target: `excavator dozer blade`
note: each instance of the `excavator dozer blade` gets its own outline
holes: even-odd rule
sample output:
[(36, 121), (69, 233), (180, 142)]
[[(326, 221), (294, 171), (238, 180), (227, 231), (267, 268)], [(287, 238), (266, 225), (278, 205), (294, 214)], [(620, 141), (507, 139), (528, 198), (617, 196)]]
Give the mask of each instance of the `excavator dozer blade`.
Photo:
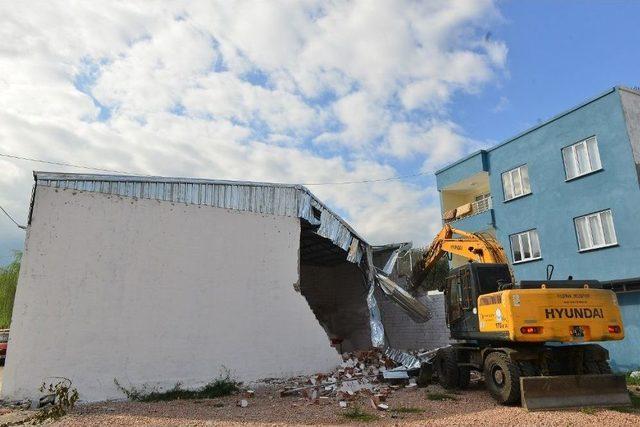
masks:
[(601, 374), (597, 375), (576, 375), (520, 377), (522, 406), (528, 410), (539, 410), (584, 407), (597, 407), (630, 406), (631, 403), (624, 375)]

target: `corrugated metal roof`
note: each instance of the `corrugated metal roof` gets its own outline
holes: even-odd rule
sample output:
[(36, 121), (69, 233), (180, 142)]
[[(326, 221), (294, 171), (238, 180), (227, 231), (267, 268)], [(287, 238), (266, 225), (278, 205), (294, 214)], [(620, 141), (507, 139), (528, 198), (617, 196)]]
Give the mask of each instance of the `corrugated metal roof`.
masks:
[(146, 176), (61, 173), (35, 171), (34, 176), (37, 186), (44, 186), (117, 195), (121, 196), (209, 206), (265, 214), (296, 217), (306, 220), (312, 227), (315, 234), (327, 239), (346, 253), (348, 262), (359, 263), (367, 243), (341, 218), (327, 207), (304, 186), (298, 185), (251, 182)]

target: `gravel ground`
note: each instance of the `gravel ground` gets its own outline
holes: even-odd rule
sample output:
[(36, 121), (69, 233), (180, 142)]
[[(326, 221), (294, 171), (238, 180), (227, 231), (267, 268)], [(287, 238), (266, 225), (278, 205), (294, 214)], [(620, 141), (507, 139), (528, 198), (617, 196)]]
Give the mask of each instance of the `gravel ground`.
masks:
[[(334, 400), (327, 404), (312, 405), (297, 397), (279, 397), (276, 390), (267, 388), (256, 391), (255, 398), (248, 399), (250, 405), (245, 408), (236, 407), (237, 395), (218, 399), (153, 403), (112, 402), (79, 406), (73, 413), (60, 420), (56, 425), (65, 426), (108, 425), (152, 425), (157, 426), (172, 425), (204, 426), (231, 425), (328, 425), (357, 423), (343, 416), (351, 409), (341, 409)], [(605, 409), (579, 411), (575, 410), (528, 412), (519, 407), (505, 407), (496, 405), (487, 393), (478, 385), (455, 396), (455, 401), (434, 401), (427, 399), (427, 393), (444, 392), (437, 386), (433, 385), (424, 390), (415, 388), (398, 390), (388, 399), (389, 411), (383, 412), (372, 409), (365, 398), (356, 403), (365, 412), (376, 415), (378, 419), (367, 423), (373, 425), (387, 424), (402, 425), (534, 425), (557, 426), (614, 425), (640, 425), (640, 413), (629, 414)], [(418, 413), (393, 412), (400, 408), (409, 408)]]

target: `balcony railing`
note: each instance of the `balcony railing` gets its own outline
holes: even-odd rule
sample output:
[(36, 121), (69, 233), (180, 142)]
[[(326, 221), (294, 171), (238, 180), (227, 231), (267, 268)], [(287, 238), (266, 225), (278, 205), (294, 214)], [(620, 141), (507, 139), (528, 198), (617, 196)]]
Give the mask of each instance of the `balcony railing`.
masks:
[(474, 201), (451, 210), (444, 213), (444, 218), (445, 223), (451, 222), (482, 213), (492, 209), (492, 200), (491, 196), (480, 200)]

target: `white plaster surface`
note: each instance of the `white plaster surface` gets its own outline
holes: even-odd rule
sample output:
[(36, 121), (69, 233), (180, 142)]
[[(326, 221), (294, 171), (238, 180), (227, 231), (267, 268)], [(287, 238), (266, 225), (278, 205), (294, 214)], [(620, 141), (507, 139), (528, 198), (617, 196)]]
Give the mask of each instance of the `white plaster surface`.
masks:
[(44, 378), (51, 376), (69, 377), (85, 402), (124, 397), (114, 384), (114, 378), (124, 385), (172, 387), (178, 381), (187, 387), (200, 385), (216, 377), (224, 365), (240, 380), (249, 381), (267, 377), (310, 373), (329, 369), (339, 362), (339, 354), (329, 346), (328, 338), (303, 297), (292, 287), (298, 280), (299, 219), (232, 211), (212, 207), (179, 204), (43, 187), (38, 187), (19, 280), (2, 393), (5, 398), (33, 397)]

